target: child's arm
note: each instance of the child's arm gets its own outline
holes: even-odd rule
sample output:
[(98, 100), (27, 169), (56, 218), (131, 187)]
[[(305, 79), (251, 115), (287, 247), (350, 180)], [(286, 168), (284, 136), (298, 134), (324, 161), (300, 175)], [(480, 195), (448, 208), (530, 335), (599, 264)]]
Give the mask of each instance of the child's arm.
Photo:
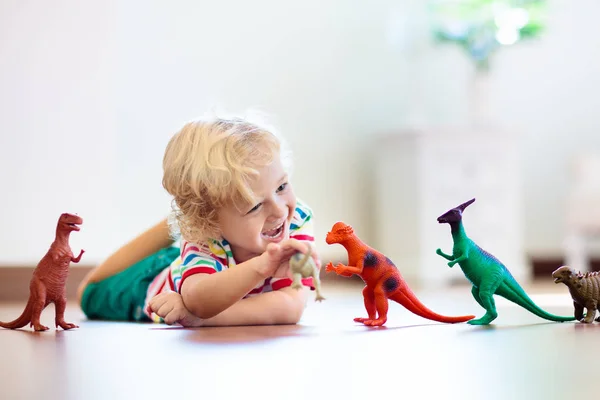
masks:
[(149, 304), (149, 311), (153, 312), (164, 319), (165, 323), (171, 325), (177, 323), (187, 327), (212, 326), (264, 325), (295, 324), (299, 322), (305, 308), (307, 297), (307, 288), (298, 290), (287, 287), (279, 290), (260, 294), (241, 300), (217, 315), (207, 319), (199, 318), (186, 309), (183, 303), (181, 295), (175, 292), (163, 293), (154, 297)]
[(211, 274), (195, 274), (188, 277), (183, 282), (180, 291), (185, 307), (192, 313), (200, 318), (205, 319), (211, 318), (239, 301), (265, 278), (254, 268), (245, 264), (250, 263), (251, 260), (247, 262), (239, 264), (235, 267)]
[(306, 252), (306, 245), (298, 240), (290, 239), (279, 245), (270, 244), (267, 251), (261, 255), (233, 267), (217, 273), (207, 274), (194, 274), (185, 278), (181, 285), (180, 292), (186, 308), (195, 315), (203, 319), (208, 319), (214, 317), (238, 302), (260, 283), (275, 273), (281, 265), (288, 262), (290, 257), (297, 251)]
[(281, 289), (260, 294), (240, 301), (214, 317), (203, 321), (202, 326), (258, 325), (295, 324), (299, 322), (303, 314), (308, 296), (308, 288), (294, 289), (290, 287), (286, 287)]

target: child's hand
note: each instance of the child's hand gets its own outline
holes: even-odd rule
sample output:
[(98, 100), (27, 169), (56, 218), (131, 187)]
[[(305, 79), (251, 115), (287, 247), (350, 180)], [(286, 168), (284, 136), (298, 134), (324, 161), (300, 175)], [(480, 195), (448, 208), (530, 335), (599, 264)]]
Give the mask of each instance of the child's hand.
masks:
[(269, 244), (266, 251), (262, 254), (261, 273), (266, 277), (276, 277), (274, 278), (286, 277), (291, 278), (291, 275), (289, 271), (289, 260), (296, 252), (306, 253), (308, 250), (307, 246), (311, 246), (311, 256), (316, 265), (320, 270), (321, 262), (315, 248), (314, 244), (308, 242), (304, 242), (294, 239), (289, 239), (277, 244), (273, 243)]
[[(305, 254), (309, 251), (308, 247), (310, 247), (311, 258), (319, 271), (321, 268), (321, 261), (318, 254), (317, 249), (314, 242), (303, 241), (299, 241), (292, 239), (299, 243), (293, 243), (294, 250), (295, 249), (294, 253), (299, 252)], [(289, 257), (284, 264), (289, 265)]]
[[(302, 242), (306, 245), (307, 245), (311, 247), (311, 257), (313, 260), (318, 270), (320, 270), (322, 265), (321, 260), (318, 254), (317, 249), (314, 243), (315, 242)], [(305, 254), (306, 250), (302, 252)]]
[(150, 300), (147, 311), (150, 313), (153, 312), (164, 320), (167, 325), (172, 325), (177, 323), (185, 327), (200, 326), (202, 325), (202, 320), (188, 311), (183, 302), (181, 295), (175, 292), (167, 292), (156, 295)]

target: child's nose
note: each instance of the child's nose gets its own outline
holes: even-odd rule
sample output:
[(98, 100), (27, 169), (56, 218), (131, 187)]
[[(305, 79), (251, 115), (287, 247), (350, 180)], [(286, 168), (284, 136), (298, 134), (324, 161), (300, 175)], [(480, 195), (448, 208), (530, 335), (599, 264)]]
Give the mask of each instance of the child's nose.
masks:
[(284, 203), (279, 202), (275, 204), (273, 208), (273, 216), (274, 218), (279, 219), (285, 216), (287, 207), (286, 206)]

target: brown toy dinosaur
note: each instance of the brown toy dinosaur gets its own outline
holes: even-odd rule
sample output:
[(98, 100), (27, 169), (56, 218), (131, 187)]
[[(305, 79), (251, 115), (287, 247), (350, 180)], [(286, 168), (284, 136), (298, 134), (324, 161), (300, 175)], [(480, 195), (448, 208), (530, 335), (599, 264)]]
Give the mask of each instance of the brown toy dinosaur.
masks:
[(30, 296), (23, 312), (17, 319), (11, 322), (0, 322), (0, 327), (11, 329), (21, 328), (28, 323), (37, 331), (44, 331), (49, 329), (40, 323), (40, 317), (43, 310), (51, 303), (55, 303), (55, 325), (67, 330), (73, 328), (78, 328), (76, 324), (68, 323), (64, 320), (64, 313), (66, 306), (66, 291), (65, 286), (71, 262), (78, 263), (84, 251), (82, 248), (78, 257), (74, 259), (69, 243), (70, 232), (80, 230), (79, 226), (84, 222), (79, 216), (63, 212), (58, 220), (55, 238), (48, 251), (35, 268), (30, 283)]
[[(555, 283), (564, 283), (568, 288), (573, 300), (575, 318), (581, 322), (586, 323), (593, 323), (600, 300), (600, 271), (590, 272), (583, 274), (574, 270), (573, 268), (566, 266), (562, 266), (552, 273)], [(583, 309), (586, 308), (587, 312), (584, 317)], [(600, 317), (595, 320), (600, 323)]]

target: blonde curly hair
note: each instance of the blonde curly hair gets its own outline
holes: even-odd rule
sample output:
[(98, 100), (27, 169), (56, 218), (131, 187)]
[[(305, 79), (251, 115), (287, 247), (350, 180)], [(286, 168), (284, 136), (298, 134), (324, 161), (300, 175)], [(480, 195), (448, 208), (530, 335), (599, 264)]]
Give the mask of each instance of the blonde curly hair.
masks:
[(220, 234), (217, 212), (221, 207), (231, 204), (252, 204), (254, 200), (253, 195), (248, 183), (249, 178), (257, 175), (259, 169), (271, 163), (276, 156), (280, 157), (289, 174), (291, 166), (290, 152), (285, 149), (282, 140), (266, 125), (240, 118), (220, 118), (212, 117), (186, 123), (168, 142), (163, 159), (163, 186), (168, 193), (173, 196), (171, 215), (169, 219), (172, 235), (193, 243), (199, 243), (218, 238)]

